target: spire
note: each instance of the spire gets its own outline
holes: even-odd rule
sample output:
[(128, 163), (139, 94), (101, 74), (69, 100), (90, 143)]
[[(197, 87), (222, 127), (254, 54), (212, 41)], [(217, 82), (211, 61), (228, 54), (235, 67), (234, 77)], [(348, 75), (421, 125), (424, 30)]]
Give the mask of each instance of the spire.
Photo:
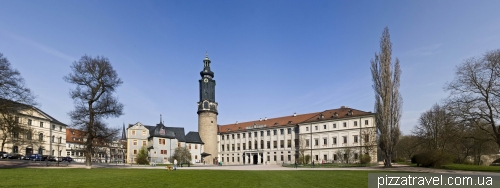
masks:
[(126, 140), (126, 135), (125, 128), (125, 124), (123, 123), (122, 135), (121, 140)]
[(205, 60), (209, 60), (208, 53), (208, 51), (206, 51), (206, 55)]

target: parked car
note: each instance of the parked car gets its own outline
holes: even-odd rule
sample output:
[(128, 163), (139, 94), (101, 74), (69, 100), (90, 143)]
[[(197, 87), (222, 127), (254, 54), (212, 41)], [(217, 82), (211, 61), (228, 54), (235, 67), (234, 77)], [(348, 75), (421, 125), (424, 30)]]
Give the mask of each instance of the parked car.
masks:
[(8, 153), (6, 152), (1, 151), (0, 154), (0, 159), (8, 158), (7, 157)]
[(500, 158), (498, 159), (497, 159), (490, 164), (490, 166), (500, 166)]
[(37, 161), (41, 161), (42, 159), (43, 158), (39, 155), (37, 154), (32, 154), (29, 158), (29, 160)]
[(21, 154), (17, 153), (10, 153), (12, 154), (8, 154), (7, 158), (12, 159), (19, 159), (20, 160), (22, 156)]
[(46, 160), (49, 161), (57, 161), (57, 158), (54, 156), (49, 156), (51, 155), (47, 156)]
[(26, 160), (30, 160), (30, 155), (26, 155), (21, 157), (23, 158), (21, 159)]
[(60, 156), (59, 161), (64, 162), (65, 161), (69, 162), (73, 162), (73, 159), (70, 157), (61, 157)]

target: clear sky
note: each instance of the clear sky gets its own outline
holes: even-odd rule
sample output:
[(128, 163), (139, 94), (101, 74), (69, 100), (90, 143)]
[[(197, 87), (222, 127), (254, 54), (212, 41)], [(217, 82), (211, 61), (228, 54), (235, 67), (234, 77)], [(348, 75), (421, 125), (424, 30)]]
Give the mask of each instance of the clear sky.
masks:
[(370, 69), (370, 61), (379, 50), (379, 41), (384, 27), (388, 25), (393, 45), (393, 56), (401, 59), (401, 91), (404, 102), (403, 108), (402, 131), (408, 134), (417, 123), (420, 114), (448, 96), (442, 87), (453, 79), (455, 67), (467, 58), (481, 55), (488, 51), (500, 48), (500, 0), (464, 1), (453, 0), (445, 1), (426, 0), (404, 1), (266, 1), (203, 1), (199, 0), (187, 1), (44, 1), (0, 0), (0, 51), (22, 75), (35, 94), (42, 110), (63, 122), (70, 124), (68, 113), (74, 107), (68, 92), (73, 86), (63, 81), (63, 76), (70, 74), (70, 65), (84, 55), (107, 56), (124, 83), (117, 91), (118, 99), (125, 105), (124, 116), (106, 121), (113, 127), (139, 122), (148, 125), (158, 124), (161, 113), (167, 126), (185, 127), (186, 131), (197, 131), (198, 82), (203, 65), (202, 61), (207, 50), (211, 60), (216, 82), (216, 100), (219, 104), (218, 123), (222, 125), (259, 119), (322, 111), (346, 106), (365, 111), (373, 111), (374, 99)]

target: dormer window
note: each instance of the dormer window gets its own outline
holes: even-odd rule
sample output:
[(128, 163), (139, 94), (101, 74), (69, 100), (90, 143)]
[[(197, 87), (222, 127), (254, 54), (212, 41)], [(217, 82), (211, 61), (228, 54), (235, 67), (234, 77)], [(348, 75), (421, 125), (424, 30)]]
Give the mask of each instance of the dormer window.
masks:
[(275, 121), (274, 126), (278, 125), (277, 121), (276, 123)]
[(288, 121), (288, 124), (291, 124), (292, 122), (293, 121)]

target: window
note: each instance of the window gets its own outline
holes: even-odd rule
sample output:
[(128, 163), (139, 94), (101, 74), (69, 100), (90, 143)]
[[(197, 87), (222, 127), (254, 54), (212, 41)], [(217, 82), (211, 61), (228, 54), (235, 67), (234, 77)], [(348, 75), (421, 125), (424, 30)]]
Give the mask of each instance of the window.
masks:
[(55, 130), (55, 126), (56, 125), (52, 124), (52, 130)]
[(264, 131), (259, 132), (261, 133), (261, 136), (264, 136)]
[(347, 127), (347, 123), (345, 121), (343, 124), (343, 127)]
[(181, 147), (181, 143), (179, 142), (177, 145), (177, 147)]
[(51, 155), (55, 155), (55, 150), (52, 150), (51, 153)]
[(58, 143), (62, 143), (62, 137), (59, 137), (58, 142)]
[(195, 149), (198, 149), (197, 144), (195, 144)]
[(368, 125), (368, 120), (365, 120), (365, 125)]
[(32, 125), (32, 120), (30, 119), (28, 119), (28, 125)]
[(59, 131), (62, 131), (62, 126), (59, 126)]
[(336, 128), (336, 124), (334, 122), (333, 126), (334, 130)]
[(32, 133), (30, 130), (27, 134), (27, 140), (32, 140)]
[(258, 142), (256, 141), (254, 141), (254, 149), (257, 149), (258, 145)]
[(260, 149), (264, 149), (264, 141), (262, 140), (261, 139), (260, 144), (261, 144)]
[(43, 127), (43, 122), (40, 122), (40, 127)]
[(132, 135), (135, 136), (136, 135), (136, 131), (134, 130), (132, 130)]
[(318, 130), (318, 126), (315, 126), (315, 130)]
[(249, 139), (250, 138), (252, 137), (252, 133), (250, 131), (248, 134)]
[(323, 129), (327, 129), (327, 126), (325, 125), (323, 125)]
[(229, 140), (229, 135), (226, 135), (228, 140)]
[(137, 140), (133, 140), (133, 145), (136, 146), (137, 144)]
[(188, 148), (191, 149), (191, 144), (188, 144)]
[(237, 147), (237, 151), (240, 151), (240, 144), (238, 142)]
[(315, 155), (315, 160), (318, 161), (319, 160), (318, 155)]
[(133, 154), (137, 154), (137, 150), (133, 150)]
[(273, 141), (273, 148), (277, 148), (277, 141)]
[(267, 136), (270, 136), (270, 130), (267, 131)]
[(354, 143), (358, 143), (358, 135), (354, 135), (353, 138), (354, 136)]
[(318, 146), (318, 141), (319, 143), (318, 139), (315, 139), (315, 146)]
[(252, 149), (252, 145), (250, 140), (248, 143), (249, 149)]
[(245, 137), (246, 133), (243, 133), (242, 136), (242, 138), (245, 138), (246, 136)]
[(277, 135), (277, 130), (273, 130), (273, 135)]
[(343, 143), (346, 144), (347, 142), (347, 137), (345, 136), (343, 136)]
[(276, 156), (275, 154), (273, 158), (274, 160), (272, 161), (276, 161)]
[(369, 135), (367, 135), (369, 134), (365, 135), (365, 142), (369, 142)]
[(146, 136), (146, 131), (144, 129), (142, 132), (142, 136)]
[(354, 126), (357, 126), (357, 121), (354, 121)]
[[(254, 132), (254, 137), (257, 137), (258, 135), (258, 133), (256, 132)], [(262, 132), (261, 136), (263, 136), (263, 132), (261, 131)]]
[(289, 128), (287, 130), (287, 134), (291, 134), (292, 130), (293, 129)]
[(280, 135), (283, 135), (284, 133), (284, 129), (280, 129)]
[(229, 152), (230, 150), (229, 143), (228, 145), (227, 143), (226, 147)]
[(19, 117), (16, 116), (15, 119), (15, 123), (19, 123)]
[(235, 151), (235, 144), (232, 144), (232, 148), (231, 146), (232, 149), (230, 150)]
[(290, 148), (291, 148), (291, 140), (287, 140), (287, 147)]
[(270, 149), (270, 141), (267, 141), (267, 149)]
[(13, 131), (13, 138), (19, 138), (19, 134), (16, 130), (14, 133)]
[(39, 141), (43, 141), (43, 133), (39, 133)]
[(291, 155), (288, 155), (288, 160), (290, 163), (291, 159)]
[(18, 146), (13, 146), (12, 153), (18, 153)]
[(356, 152), (354, 155), (354, 159), (358, 159), (358, 154)]
[(142, 146), (146, 146), (147, 141), (146, 143), (146, 141), (142, 141)]
[(242, 148), (243, 146), (243, 150), (246, 150), (246, 143), (243, 143)]
[(160, 145), (165, 145), (165, 139), (160, 139), (158, 140)]
[(306, 147), (309, 147), (309, 139), (306, 139)]
[(338, 158), (336, 154), (334, 154), (334, 157), (333, 157), (335, 161), (339, 159)]
[(232, 139), (234, 139), (234, 134), (232, 134)]
[(224, 151), (224, 147), (225, 148), (223, 144), (221, 148), (222, 150), (223, 151)]
[(237, 134), (237, 138), (239, 139), (240, 138), (240, 134)]
[(324, 140), (324, 145), (327, 145), (327, 139), (326, 138), (322, 139)]
[(280, 148), (284, 148), (284, 140), (280, 140)]
[(306, 131), (309, 131), (309, 127), (306, 127)]
[[(195, 160), (199, 159), (198, 158), (196, 154), (195, 156)], [(223, 158), (222, 157), (222, 159), (223, 159)]]
[(52, 144), (55, 140), (55, 136), (52, 136), (51, 139)]
[(224, 140), (224, 135), (222, 135), (221, 140)]
[(43, 155), (43, 149), (44, 148), (40, 147), (38, 149), (38, 154)]

